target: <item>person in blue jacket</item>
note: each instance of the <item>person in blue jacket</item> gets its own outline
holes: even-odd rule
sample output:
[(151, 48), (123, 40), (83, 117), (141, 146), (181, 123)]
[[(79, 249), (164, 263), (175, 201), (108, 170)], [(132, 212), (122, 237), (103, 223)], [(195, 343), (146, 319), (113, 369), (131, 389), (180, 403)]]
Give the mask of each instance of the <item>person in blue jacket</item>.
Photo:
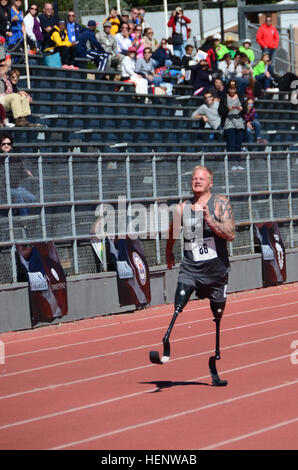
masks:
[[(97, 25), (94, 20), (89, 20), (87, 26), (80, 34), (78, 43), (76, 47), (76, 51), (77, 57), (87, 58), (93, 61), (97, 66), (99, 71), (103, 71), (106, 66), (109, 54), (108, 54), (97, 40), (95, 34), (95, 30)], [(87, 48), (87, 44), (88, 40), (91, 46), (91, 50)]]

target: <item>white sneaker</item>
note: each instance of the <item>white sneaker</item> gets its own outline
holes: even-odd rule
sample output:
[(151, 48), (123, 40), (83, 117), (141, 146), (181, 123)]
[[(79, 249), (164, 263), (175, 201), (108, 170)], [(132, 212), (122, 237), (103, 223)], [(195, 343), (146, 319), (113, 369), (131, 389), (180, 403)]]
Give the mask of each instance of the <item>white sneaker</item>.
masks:
[(268, 88), (264, 91), (271, 93), (277, 93), (279, 92), (279, 88)]
[(15, 125), (14, 123), (7, 122), (3, 125), (8, 128), (12, 128), (16, 126)]

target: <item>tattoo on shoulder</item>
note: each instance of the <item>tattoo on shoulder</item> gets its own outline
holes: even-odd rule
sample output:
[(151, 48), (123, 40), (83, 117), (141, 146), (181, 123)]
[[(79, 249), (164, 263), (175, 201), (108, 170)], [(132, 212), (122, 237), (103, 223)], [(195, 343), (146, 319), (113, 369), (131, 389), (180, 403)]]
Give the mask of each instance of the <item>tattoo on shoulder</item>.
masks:
[(225, 197), (220, 195), (216, 195), (214, 201), (214, 210), (218, 209), (220, 217), (221, 217), (227, 220), (227, 219), (231, 219), (233, 218), (233, 214), (231, 206), (229, 200)]

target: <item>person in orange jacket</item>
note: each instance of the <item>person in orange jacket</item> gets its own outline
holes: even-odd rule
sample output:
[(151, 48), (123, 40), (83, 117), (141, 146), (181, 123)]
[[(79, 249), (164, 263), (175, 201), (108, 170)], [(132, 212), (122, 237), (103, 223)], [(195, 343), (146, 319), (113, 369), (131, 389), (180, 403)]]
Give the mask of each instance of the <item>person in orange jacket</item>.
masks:
[(270, 68), (272, 73), (274, 66), (274, 60), (275, 56), (279, 43), (279, 34), (277, 30), (272, 23), (272, 18), (270, 15), (266, 15), (266, 21), (260, 27), (257, 32), (256, 39), (262, 50), (262, 53), (268, 53), (270, 57), (271, 64)]

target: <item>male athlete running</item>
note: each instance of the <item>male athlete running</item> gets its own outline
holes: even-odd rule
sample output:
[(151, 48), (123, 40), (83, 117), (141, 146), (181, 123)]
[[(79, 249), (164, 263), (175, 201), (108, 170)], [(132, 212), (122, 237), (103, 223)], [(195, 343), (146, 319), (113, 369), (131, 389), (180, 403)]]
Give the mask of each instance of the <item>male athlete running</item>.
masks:
[[(196, 166), (192, 173), (192, 183), (193, 198), (184, 202), (178, 206), (178, 218), (183, 229), (184, 241), (184, 255), (180, 267), (177, 287), (175, 295), (175, 313), (164, 340), (164, 355), (161, 362), (155, 350), (150, 353), (151, 362), (162, 363), (169, 359), (170, 350), (169, 345), (169, 336), (177, 316), (184, 308), (193, 292), (196, 291), (198, 298), (210, 298), (210, 305), (216, 324), (216, 354), (209, 364), (214, 385), (226, 385), (226, 381), (219, 381), (215, 366), (215, 359), (220, 359), (219, 344), (219, 327), (226, 303), (226, 292), (230, 267), (227, 248), (227, 241), (232, 241), (235, 237), (235, 224), (231, 206), (227, 197), (211, 193), (211, 189), (213, 185), (213, 172), (208, 168), (201, 166)], [(176, 263), (172, 252), (177, 236), (177, 217), (170, 223), (169, 236), (166, 248), (166, 257), (168, 268), (171, 269)]]

